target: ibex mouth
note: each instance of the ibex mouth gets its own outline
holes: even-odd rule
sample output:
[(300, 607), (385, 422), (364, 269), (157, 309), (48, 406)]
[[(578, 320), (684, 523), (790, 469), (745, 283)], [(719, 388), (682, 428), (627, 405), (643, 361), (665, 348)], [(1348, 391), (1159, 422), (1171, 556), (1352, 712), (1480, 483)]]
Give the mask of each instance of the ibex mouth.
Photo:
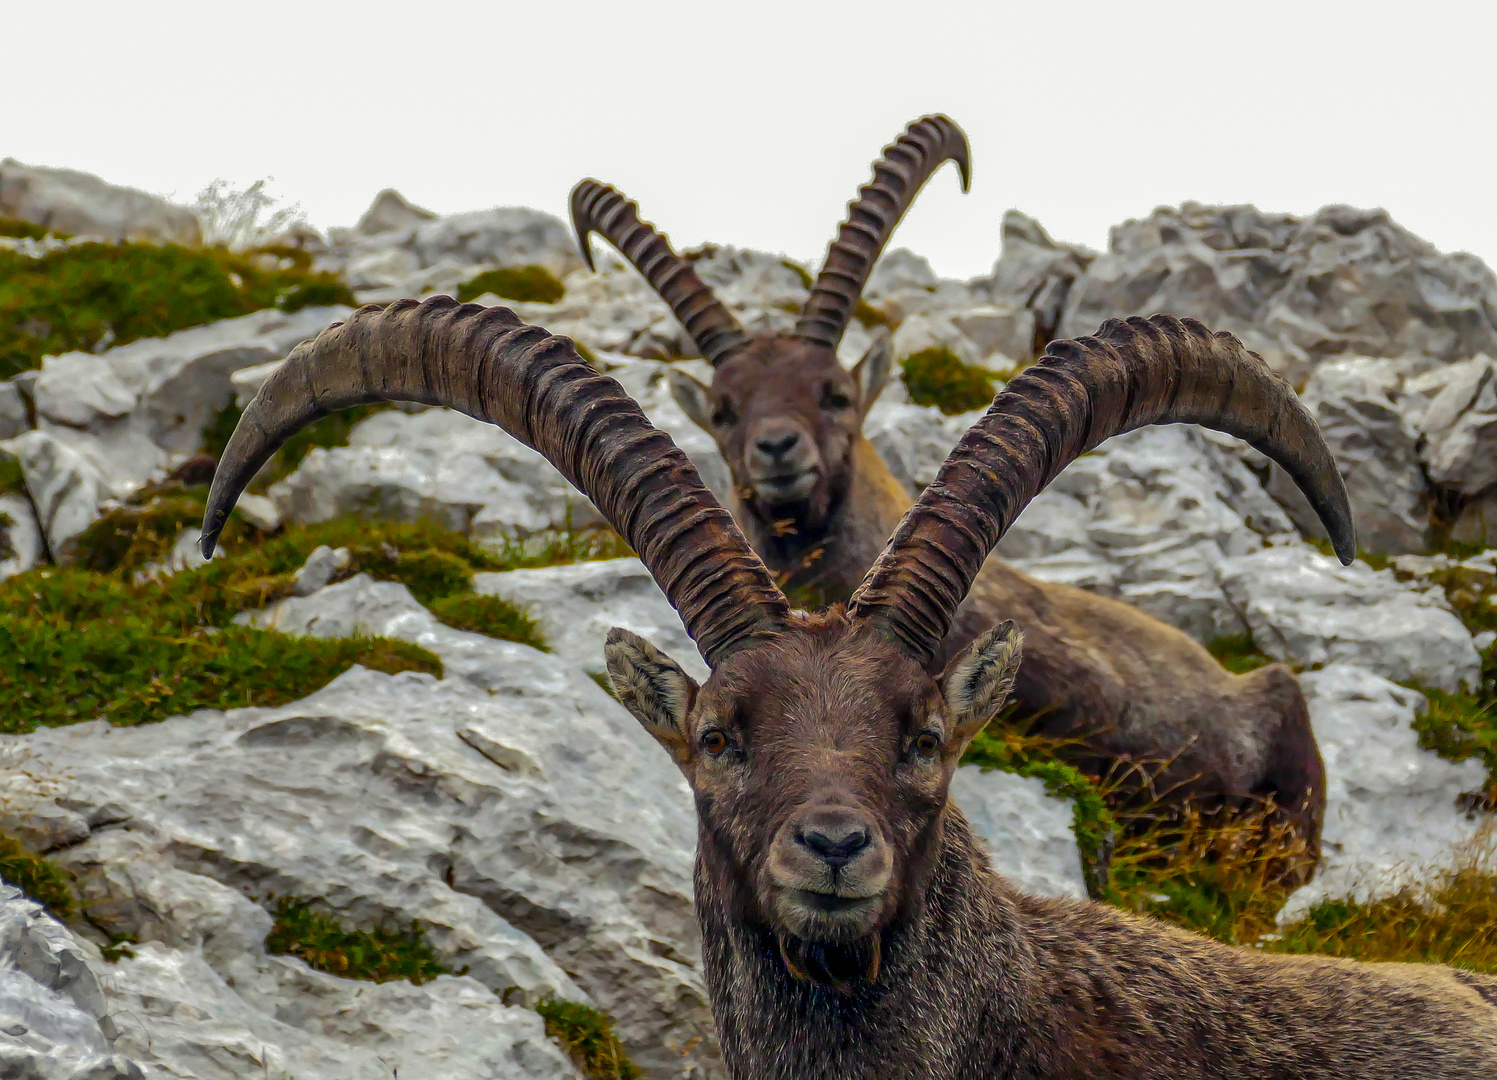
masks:
[(792, 894), (795, 901), (819, 912), (830, 914), (839, 914), (858, 909), (875, 903), (879, 896), (849, 896), (802, 889), (795, 889)]
[(770, 505), (778, 505), (804, 500), (815, 490), (819, 474), (814, 470), (805, 470), (797, 472), (755, 477), (753, 481), (753, 490), (758, 499)]

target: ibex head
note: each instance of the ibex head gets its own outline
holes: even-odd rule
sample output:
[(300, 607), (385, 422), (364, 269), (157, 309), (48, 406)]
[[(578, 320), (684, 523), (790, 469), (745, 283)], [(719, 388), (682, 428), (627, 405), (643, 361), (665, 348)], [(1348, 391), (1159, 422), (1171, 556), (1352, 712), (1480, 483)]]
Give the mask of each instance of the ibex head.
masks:
[(203, 546), (210, 555), (226, 515), (254, 473), (291, 434), (330, 411), (382, 399), (448, 406), (497, 425), (549, 458), (627, 540), (673, 603), (712, 671), (702, 686), (639, 636), (615, 629), (607, 645), (608, 668), (621, 700), (682, 768), (695, 793), (699, 816), (699, 871), (735, 921), (776, 938), (790, 972), (835, 987), (877, 978), (883, 941), (921, 902), (945, 821), (950, 779), (963, 748), (1003, 704), (1019, 661), (1020, 637), (1008, 623), (985, 634), (936, 678), (925, 672), (984, 559), (1022, 509), (1068, 462), (1113, 435), (1152, 423), (1194, 422), (1242, 436), (1292, 474), (1319, 512), (1344, 561), (1356, 550), (1344, 485), (1313, 421), (1288, 385), (1233, 337), (1167, 317), (1108, 321), (1093, 338), (1053, 343), (1042, 361), (1015, 378), (960, 442), (845, 607), (815, 614), (793, 611), (764, 566), (685, 457), (614, 380), (589, 368), (569, 341), (520, 322), (511, 312), (436, 298), (362, 309), (295, 350), (247, 409), (220, 461), (205, 516)]
[(851, 372), (840, 366), (835, 353), (871, 271), (892, 233), (925, 181), (948, 159), (957, 163), (965, 191), (970, 179), (969, 150), (963, 133), (950, 119), (936, 114), (916, 121), (874, 163), (872, 181), (858, 191), (792, 333), (749, 336), (688, 262), (674, 253), (664, 235), (638, 217), (637, 206), (611, 187), (586, 179), (571, 192), (571, 212), (583, 257), (592, 265), (589, 235), (597, 231), (626, 256), (669, 305), (715, 371), (710, 388), (681, 370), (670, 373), (671, 392), (689, 417), (713, 436), (730, 467), (742, 502), (761, 523), (790, 522), (813, 534), (823, 527), (847, 493), (853, 470), (851, 454), (867, 414), (890, 376), (893, 361), (890, 338), (882, 332)]

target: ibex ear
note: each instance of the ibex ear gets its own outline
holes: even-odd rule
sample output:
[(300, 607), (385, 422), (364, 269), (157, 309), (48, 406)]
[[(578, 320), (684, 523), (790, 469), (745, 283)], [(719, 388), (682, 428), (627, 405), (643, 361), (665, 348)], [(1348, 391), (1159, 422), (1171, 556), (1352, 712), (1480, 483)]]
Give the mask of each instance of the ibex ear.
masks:
[(865, 417), (888, 382), (893, 369), (893, 352), (892, 337), (886, 328), (880, 328), (872, 344), (852, 370), (852, 374), (859, 391), (859, 407)]
[(965, 747), (1002, 708), (1010, 695), (1022, 658), (1022, 634), (1013, 621), (1005, 621), (986, 632), (952, 663), (943, 678), (943, 690), (954, 727), (953, 740)]
[(605, 659), (611, 682), (619, 699), (649, 733), (659, 741), (679, 764), (683, 763), (689, 749), (687, 718), (699, 686), (677, 664), (643, 638), (625, 629), (616, 627), (609, 631), (605, 646)]
[(674, 399), (691, 420), (709, 433), (714, 429), (711, 419), (713, 412), (711, 388), (683, 371), (671, 368), (667, 374), (669, 388)]

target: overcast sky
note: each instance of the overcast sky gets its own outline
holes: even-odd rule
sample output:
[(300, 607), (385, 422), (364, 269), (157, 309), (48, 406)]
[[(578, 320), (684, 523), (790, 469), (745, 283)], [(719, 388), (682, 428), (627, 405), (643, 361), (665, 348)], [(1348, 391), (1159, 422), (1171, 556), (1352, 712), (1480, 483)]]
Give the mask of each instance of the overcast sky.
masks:
[(1265, 209), (1305, 213), (1330, 202), (1381, 207), (1444, 250), (1471, 250), (1497, 266), (1497, 3), (1161, 3), (752, 0), (742, 3), (564, 0), (483, 3), (82, 3), (60, 1), (0, 7), (7, 45), (0, 67), (0, 157), (83, 170), (186, 201), (217, 176), (243, 183), (267, 176), (319, 226), (351, 224), (386, 185), (440, 213), (518, 203), (564, 215), (567, 191), (591, 175), (623, 189), (680, 247), (711, 240), (818, 258), (879, 149), (922, 113), (944, 111), (964, 127), (973, 148), (973, 188), (963, 197), (951, 166), (932, 179), (895, 238), (951, 277), (984, 273), (998, 252), (1002, 212), (1017, 206), (1060, 238), (1103, 247), (1109, 225), (1182, 200), (1255, 203)]

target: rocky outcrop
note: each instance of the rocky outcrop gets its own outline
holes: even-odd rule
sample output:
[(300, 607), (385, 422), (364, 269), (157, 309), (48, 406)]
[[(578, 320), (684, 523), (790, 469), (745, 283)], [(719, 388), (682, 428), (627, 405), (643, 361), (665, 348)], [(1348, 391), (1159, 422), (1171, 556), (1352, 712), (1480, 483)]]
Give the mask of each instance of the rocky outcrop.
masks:
[(202, 243), (202, 226), (193, 211), (135, 189), (112, 185), (91, 174), (71, 170), (28, 166), (8, 157), (0, 162), (0, 218), (22, 219), (59, 233), (113, 240), (143, 240), (194, 245)]
[(1465, 849), (1483, 829), (1483, 817), (1470, 816), (1460, 810), (1461, 795), (1481, 788), (1486, 773), (1478, 761), (1448, 762), (1420, 749), (1412, 721), (1425, 706), (1424, 696), (1354, 664), (1336, 663), (1301, 676), (1315, 734), (1326, 768), (1327, 802), (1322, 835), (1323, 855), (1316, 878), (1291, 895), (1279, 917), (1281, 922), (1292, 922), (1326, 897), (1350, 897), (1363, 901), (1386, 896), (1427, 879), (1429, 871), (1458, 864)]
[(1219, 207), (1188, 203), (1113, 228), (1108, 248), (1071, 287), (1059, 330), (1064, 337), (1091, 332), (1105, 317), (1160, 312), (1199, 318), (1214, 329), (1234, 332), (1295, 383), (1302, 383), (1322, 359), (1342, 354), (1382, 357), (1422, 355), (1447, 364), (1484, 353), (1497, 356), (1497, 277), (1479, 260), (1467, 254), (1444, 254), (1392, 221), (1385, 211), (1330, 206), (1307, 218), (1263, 213), (1250, 206)]

